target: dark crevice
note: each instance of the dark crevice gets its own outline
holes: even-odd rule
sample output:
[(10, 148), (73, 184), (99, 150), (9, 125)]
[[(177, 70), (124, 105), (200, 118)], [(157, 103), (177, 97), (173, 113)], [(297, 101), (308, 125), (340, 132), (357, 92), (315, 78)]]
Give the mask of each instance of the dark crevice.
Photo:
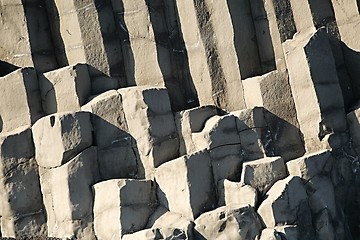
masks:
[(287, 39), (291, 39), (297, 31), (290, 2), (289, 0), (281, 0), (279, 1), (273, 0), (273, 2), (278, 28), (280, 35), (281, 42), (285, 42)]

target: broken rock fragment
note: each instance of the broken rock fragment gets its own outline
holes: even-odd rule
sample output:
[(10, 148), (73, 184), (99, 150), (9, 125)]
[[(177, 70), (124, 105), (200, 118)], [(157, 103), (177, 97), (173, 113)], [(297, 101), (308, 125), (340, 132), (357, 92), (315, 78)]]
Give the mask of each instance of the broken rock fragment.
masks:
[(287, 176), (286, 167), (282, 158), (280, 157), (269, 157), (258, 160), (244, 163), (241, 178), (241, 182), (245, 184), (249, 185), (256, 189), (263, 194), (277, 181), (286, 177)]
[(113, 179), (98, 183), (93, 186), (95, 196), (94, 201), (94, 228), (97, 239), (120, 239), (125, 234), (129, 234), (144, 229), (150, 216), (156, 208), (156, 192), (154, 183), (150, 180)]
[(39, 166), (47, 168), (56, 167), (60, 166), (64, 164), (80, 152), (92, 145), (92, 127), (90, 121), (90, 114), (86, 112), (66, 112), (64, 113), (58, 113), (51, 115), (49, 115), (39, 120), (34, 124), (33, 128), (34, 141), (36, 149), (36, 159)]
[(253, 208), (248, 206), (242, 208), (230, 206), (225, 206), (216, 209), (212, 211), (204, 213), (198, 217), (195, 221), (195, 229), (194, 234), (200, 239), (240, 239), (238, 240), (254, 239), (260, 232), (262, 227), (259, 219), (257, 214)]

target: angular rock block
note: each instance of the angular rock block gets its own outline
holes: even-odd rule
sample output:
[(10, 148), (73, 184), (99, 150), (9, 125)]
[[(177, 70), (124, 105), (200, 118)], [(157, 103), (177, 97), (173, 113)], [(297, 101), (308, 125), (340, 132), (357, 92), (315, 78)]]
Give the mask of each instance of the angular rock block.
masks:
[(333, 160), (331, 152), (327, 150), (323, 150), (312, 154), (308, 154), (304, 156), (294, 160), (292, 160), (286, 163), (287, 168), (290, 175), (298, 176), (302, 178), (305, 182), (309, 180), (318, 175), (328, 174), (331, 171)]
[(41, 94), (42, 104), (45, 114), (52, 114), (58, 112), (75, 111), (79, 111), (82, 105), (83, 105), (87, 102), (90, 95), (91, 87), (91, 83), (87, 65), (83, 64), (76, 64), (78, 65), (69, 66), (39, 75), (39, 83)]
[(302, 183), (300, 177), (290, 176), (282, 180), (277, 181), (271, 188), (267, 193), (267, 197), (261, 204), (258, 209), (258, 212), (264, 223), (267, 228), (272, 228), (278, 225), (285, 224), (295, 224), (302, 225), (302, 227), (306, 226), (309, 232), (311, 232), (312, 227), (310, 210), (308, 204), (307, 194), (305, 188)]
[(283, 46), (289, 73), (289, 80), (296, 108), (300, 129), (303, 135), (307, 152), (315, 152), (327, 148), (339, 148), (342, 144), (341, 140), (337, 145), (327, 140), (330, 136), (335, 135), (335, 139), (338, 134), (346, 131), (346, 121), (343, 98), (337, 75), (335, 63), (328, 37), (323, 28), (316, 31), (309, 31), (296, 35), (293, 40), (285, 42)]
[(326, 208), (323, 211), (318, 214), (317, 214), (314, 225), (315, 225), (316, 231), (316, 239), (323, 240), (333, 240), (337, 239), (336, 236), (333, 225), (333, 222), (331, 217), (329, 213)]
[(136, 142), (141, 161), (139, 165), (143, 165), (146, 178), (152, 178), (154, 174), (155, 168), (165, 162), (178, 157), (179, 142), (173, 114), (171, 110), (168, 94), (166, 89), (162, 88), (142, 87), (132, 87), (118, 90), (122, 98), (123, 106), (129, 132)]
[(236, 118), (232, 115), (227, 115), (223, 116), (214, 116), (207, 120), (203, 129), (200, 133), (193, 133), (193, 139), (196, 145), (197, 150), (208, 149), (208, 150), (216, 148), (222, 146), (240, 144), (240, 138), (237, 131)]
[(247, 107), (250, 108), (257, 106), (263, 106), (264, 108), (263, 113), (266, 124), (269, 128), (273, 142), (275, 154), (281, 156), (286, 160), (301, 156), (304, 152), (304, 148), (299, 129), (299, 124), (297, 119), (295, 106), (288, 79), (288, 75), (286, 71), (273, 71), (264, 75), (244, 80), (243, 86), (244, 85), (245, 98), (247, 101)]
[(94, 203), (94, 228), (97, 239), (120, 239), (123, 235), (139, 231), (145, 228), (148, 219), (156, 207), (156, 192), (155, 184), (150, 180), (113, 179), (95, 184), (93, 187), (95, 196)]
[(90, 120), (90, 114), (86, 112), (72, 112), (68, 113), (58, 113), (44, 117), (35, 123), (33, 127), (33, 134), (36, 151), (36, 159), (39, 166), (47, 168), (58, 167), (64, 164), (80, 152), (92, 145), (92, 128)]
[(236, 111), (230, 113), (236, 117), (237, 129), (240, 139), (242, 150), (242, 156), (244, 161), (248, 161), (257, 159), (265, 157), (267, 155), (274, 155), (273, 140), (271, 134), (264, 117), (264, 109), (260, 107), (256, 107), (252, 108)]
[(190, 109), (175, 113), (175, 119), (176, 125), (180, 140), (180, 146), (179, 151), (180, 155), (191, 154), (197, 150), (193, 138), (192, 134), (197, 133), (202, 131), (204, 127), (207, 120), (212, 117), (216, 115), (220, 115), (220, 110), (214, 106), (208, 105), (210, 106), (203, 106), (191, 109)]
[(274, 228), (283, 239), (295, 240), (299, 240), (302, 239), (301, 236), (301, 231), (300, 233), (297, 225), (284, 225), (282, 226), (277, 226)]
[(84, 111), (91, 112), (91, 121), (93, 129), (94, 143), (98, 149), (98, 160), (100, 173), (103, 180), (118, 178), (135, 178), (137, 173), (137, 162), (140, 160), (137, 152), (136, 143), (132, 136), (128, 133), (128, 129), (124, 111), (123, 110), (121, 95), (115, 90), (110, 90), (95, 97), (88, 103), (80, 108)]
[(37, 76), (35, 70), (31, 68), (22, 68), (24, 69), (19, 69), (3, 77), (0, 77), (0, 87), (1, 91), (0, 98), (0, 132), (8, 132), (22, 126), (30, 126), (43, 115)]
[(123, 107), (122, 98), (120, 94), (115, 90), (110, 90), (95, 97), (85, 105), (81, 107), (82, 112), (83, 111), (91, 112), (91, 122), (93, 126), (94, 136), (94, 142), (98, 149), (102, 149), (106, 147), (109, 147), (119, 141), (127, 137), (129, 137), (127, 124)]
[(224, 206), (235, 205), (240, 207), (244, 207), (250, 205), (250, 206), (255, 208), (257, 205), (258, 195), (256, 189), (248, 185), (243, 185), (243, 183), (237, 182), (232, 182), (226, 179), (223, 179), (218, 185), (218, 206)]
[(40, 237), (46, 236), (46, 215), (43, 208), (42, 196), (40, 188), (38, 169), (35, 159), (34, 145), (33, 145), (31, 129), (27, 128), (19, 128), (6, 134), (2, 134), (0, 138), (0, 211), (1, 231), (2, 237), (22, 238), (27, 236)]
[(218, 147), (208, 151), (211, 159), (212, 171), (213, 171), (214, 183), (218, 183), (221, 179), (228, 179), (232, 181), (239, 181), (241, 173), (241, 167), (243, 162), (242, 151), (242, 146), (239, 144), (235, 144), (233, 145), (227, 145)]
[(259, 160), (244, 163), (243, 166), (241, 178), (241, 182), (247, 185), (249, 185), (256, 189), (261, 193), (264, 194), (273, 184), (279, 180), (283, 179), (287, 176), (286, 167), (284, 161), (281, 157), (264, 158)]
[(199, 216), (200, 214), (213, 208), (214, 202), (214, 188), (211, 169), (211, 163), (209, 155), (206, 151), (202, 151), (186, 156), (181, 157), (163, 164), (156, 169), (155, 179), (159, 186), (158, 191), (158, 198), (160, 203), (172, 212), (178, 213), (192, 220)]
[(94, 238), (93, 227), (93, 195), (91, 186), (100, 180), (98, 169), (96, 155), (97, 157), (96, 147), (89, 147), (66, 163), (58, 167), (52, 168), (39, 167), (41, 189), (47, 214), (48, 237), (67, 238), (77, 238), (80, 236), (85, 236), (89, 239)]
[(251, 207), (245, 207), (241, 208), (232, 206), (224, 206), (226, 207), (221, 207), (209, 212), (204, 213), (198, 217), (195, 221), (194, 235), (195, 235), (200, 239), (238, 239), (242, 240), (249, 239), (254, 239), (260, 233), (261, 229), (261, 223), (255, 210)]

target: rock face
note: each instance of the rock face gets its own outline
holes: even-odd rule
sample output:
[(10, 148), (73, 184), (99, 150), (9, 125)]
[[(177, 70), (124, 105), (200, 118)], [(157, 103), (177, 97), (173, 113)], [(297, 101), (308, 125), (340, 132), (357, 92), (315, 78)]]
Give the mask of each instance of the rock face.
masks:
[(57, 238), (62, 239), (163, 239), (330, 240), (358, 240), (360, 235), (360, 80), (359, 1), (321, 0), (191, 0), (0, 0), (0, 238), (31, 239)]

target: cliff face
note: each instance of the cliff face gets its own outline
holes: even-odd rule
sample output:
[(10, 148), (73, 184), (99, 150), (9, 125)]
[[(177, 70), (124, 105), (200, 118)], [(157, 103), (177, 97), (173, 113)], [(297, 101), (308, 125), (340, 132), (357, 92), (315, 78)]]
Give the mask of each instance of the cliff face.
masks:
[(360, 102), (360, 2), (352, 0), (114, 0), (0, 0), (0, 237), (14, 237), (97, 239), (252, 239), (264, 240), (359, 239), (360, 233)]

